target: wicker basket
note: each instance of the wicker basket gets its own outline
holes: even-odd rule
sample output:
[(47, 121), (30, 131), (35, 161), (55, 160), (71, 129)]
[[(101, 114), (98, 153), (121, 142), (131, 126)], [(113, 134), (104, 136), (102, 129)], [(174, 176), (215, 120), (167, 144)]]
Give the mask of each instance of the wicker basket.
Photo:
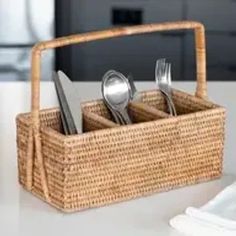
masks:
[[(206, 85), (205, 40), (204, 27), (198, 22), (184, 22), (153, 24), (120, 28), (65, 37), (37, 44), (33, 49), (32, 58), (32, 113), (17, 115), (17, 135), (19, 182), (26, 189), (57, 208), (66, 212), (82, 210), (88, 208), (101, 206), (150, 194), (217, 178), (221, 175), (224, 137), (225, 109), (206, 100)], [(141, 102), (132, 102), (129, 106), (129, 112), (134, 124), (125, 126), (120, 126), (114, 123), (102, 100), (82, 103), (84, 134), (65, 136), (62, 131), (59, 109), (40, 110), (39, 104), (40, 70), (41, 52), (46, 49), (60, 47), (67, 45), (114, 37), (159, 31), (176, 30), (180, 29), (193, 29), (195, 33), (197, 72), (197, 88), (195, 96), (177, 90), (173, 90), (173, 98), (179, 115), (173, 118), (167, 114), (165, 101), (158, 90), (141, 92)]]

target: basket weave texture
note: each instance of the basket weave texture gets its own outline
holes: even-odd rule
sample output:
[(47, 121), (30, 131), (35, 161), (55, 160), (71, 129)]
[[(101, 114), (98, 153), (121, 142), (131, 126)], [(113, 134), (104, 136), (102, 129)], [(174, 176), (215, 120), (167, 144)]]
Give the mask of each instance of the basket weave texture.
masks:
[[(129, 106), (129, 113), (133, 121), (132, 125), (122, 126), (115, 124), (102, 100), (82, 103), (84, 134), (67, 136), (63, 135), (59, 109), (55, 108), (44, 110), (39, 110), (39, 82), (40, 74), (39, 63), (41, 50), (77, 42), (81, 42), (82, 38), (97, 37), (97, 33), (90, 33), (84, 36), (72, 36), (40, 44), (33, 50), (32, 73), (32, 113), (17, 115), (17, 139), (19, 182), (25, 189), (59, 209), (66, 212), (71, 212), (127, 200), (154, 193), (213, 179), (219, 177), (222, 172), (222, 164), (224, 141), (225, 109), (206, 100), (205, 66), (205, 57), (199, 54), (205, 54), (204, 39), (202, 32), (203, 26), (196, 22), (176, 22), (170, 23), (131, 27), (116, 29), (115, 33), (122, 32), (118, 35), (136, 34), (141, 30), (153, 28), (161, 30), (182, 29), (196, 29), (195, 33), (201, 31), (201, 37), (196, 33), (196, 38), (200, 40), (197, 57), (198, 84), (196, 96), (177, 90), (173, 90), (173, 98), (176, 105), (178, 116), (172, 117), (168, 115), (166, 105), (162, 95), (158, 90), (140, 92), (141, 102), (131, 102)], [(105, 31), (101, 33), (107, 37), (108, 32), (114, 31)], [(203, 57), (203, 61), (198, 59)]]

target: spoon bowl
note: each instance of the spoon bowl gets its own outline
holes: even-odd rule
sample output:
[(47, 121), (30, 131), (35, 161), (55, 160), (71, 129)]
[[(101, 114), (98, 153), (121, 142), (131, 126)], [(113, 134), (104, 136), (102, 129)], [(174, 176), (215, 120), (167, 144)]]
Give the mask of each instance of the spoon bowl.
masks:
[(131, 123), (127, 110), (127, 107), (129, 103), (131, 98), (131, 94), (130, 87), (128, 83), (126, 78), (121, 74), (117, 72), (113, 71), (109, 71), (111, 72), (106, 73), (104, 77), (103, 76), (102, 86), (102, 90), (103, 96), (106, 102), (109, 106), (112, 109), (122, 116), (127, 125)]

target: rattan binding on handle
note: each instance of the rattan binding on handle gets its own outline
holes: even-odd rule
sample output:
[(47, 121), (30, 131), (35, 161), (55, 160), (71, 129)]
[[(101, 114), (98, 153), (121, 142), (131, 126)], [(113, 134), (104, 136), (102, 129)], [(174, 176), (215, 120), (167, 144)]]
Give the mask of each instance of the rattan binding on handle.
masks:
[(64, 37), (58, 38), (53, 40), (37, 43), (32, 50), (32, 57), (31, 78), (32, 82), (31, 109), (31, 130), (29, 134), (29, 140), (31, 141), (28, 148), (27, 165), (27, 187), (30, 191), (32, 187), (32, 182), (33, 154), (35, 153), (37, 159), (40, 167), (41, 183), (43, 187), (45, 197), (49, 202), (49, 195), (46, 178), (46, 175), (44, 167), (41, 147), (40, 132), (40, 122), (39, 118), (40, 98), (41, 56), (42, 51), (74, 44), (123, 36), (156, 32), (160, 31), (183, 30), (194, 30), (195, 36), (195, 43), (197, 71), (197, 79), (196, 96), (202, 98), (206, 98), (207, 93), (206, 78), (206, 62), (205, 39), (205, 31), (204, 27), (201, 23), (192, 21), (181, 21), (179, 22), (173, 22), (159, 23), (111, 29), (102, 31), (86, 33)]

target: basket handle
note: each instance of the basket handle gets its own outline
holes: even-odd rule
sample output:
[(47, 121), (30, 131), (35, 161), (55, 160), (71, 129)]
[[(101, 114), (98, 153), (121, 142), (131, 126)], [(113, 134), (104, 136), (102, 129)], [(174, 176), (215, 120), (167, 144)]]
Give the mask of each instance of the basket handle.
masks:
[(40, 81), (41, 71), (40, 67), (41, 59), (41, 52), (47, 49), (51, 49), (75, 44), (80, 43), (98, 40), (131, 35), (148, 33), (160, 31), (182, 30), (186, 30), (193, 29), (195, 33), (195, 41), (197, 76), (197, 84), (195, 96), (202, 98), (206, 98), (207, 94), (206, 77), (206, 62), (205, 39), (205, 31), (204, 27), (201, 23), (192, 21), (180, 21), (178, 22), (171, 22), (150, 24), (118, 28), (107, 30), (102, 31), (85, 33), (63, 37), (55, 39), (49, 41), (41, 42), (35, 45), (32, 50), (32, 59), (31, 76), (32, 84), (31, 91), (32, 89), (31, 102), (31, 109), (34, 117), (34, 121), (38, 120), (38, 114), (40, 107)]
[(28, 149), (27, 182), (28, 189), (30, 189), (32, 185), (32, 168), (33, 148), (35, 147), (36, 156), (40, 165), (40, 171), (42, 184), (45, 197), (49, 200), (49, 195), (46, 178), (46, 175), (43, 163), (40, 134), (40, 121), (39, 117), (40, 101), (40, 87), (41, 67), (40, 69), (42, 51), (74, 44), (98, 40), (131, 35), (148, 33), (161, 31), (182, 30), (194, 30), (195, 34), (195, 42), (197, 74), (197, 79), (196, 96), (202, 98), (206, 98), (207, 91), (206, 80), (206, 63), (205, 40), (205, 31), (204, 27), (201, 23), (192, 21), (180, 21), (178, 22), (171, 22), (150, 24), (118, 28), (96, 32), (92, 32), (58, 38), (53, 40), (38, 43), (33, 47), (32, 52), (31, 81), (32, 79), (31, 88), (31, 127), (29, 135), (30, 140)]

